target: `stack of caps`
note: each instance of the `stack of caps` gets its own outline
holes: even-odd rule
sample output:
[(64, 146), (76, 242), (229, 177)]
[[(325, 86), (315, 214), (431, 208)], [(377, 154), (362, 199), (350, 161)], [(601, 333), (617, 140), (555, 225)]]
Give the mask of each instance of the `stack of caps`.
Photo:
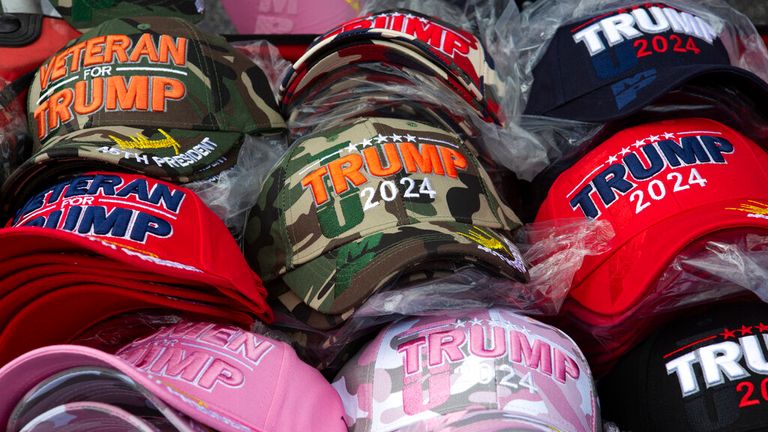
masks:
[(112, 0), (108, 1), (98, 0), (50, 0), (51, 4), (61, 16), (75, 28), (85, 31), (113, 18), (124, 18), (150, 16), (157, 17), (174, 17), (181, 18), (194, 23), (199, 21), (203, 18), (204, 8), (204, 1), (198, 0)]
[(333, 382), (343, 401), (351, 432), (434, 432), (441, 431), (464, 432), (539, 431), (595, 432), (602, 429), (597, 399), (589, 367), (582, 353), (570, 338), (559, 330), (504, 308), (492, 308), (485, 310), (471, 310), (448, 315), (405, 319), (386, 328), (342, 369)]
[[(386, 104), (387, 100), (418, 99), (425, 89), (417, 83), (427, 82), (444, 92), (456, 95), (466, 103), (467, 110), (490, 122), (501, 123), (505, 120), (498, 102), (504, 95), (504, 85), (497, 75), (493, 63), (481, 41), (474, 35), (445, 22), (407, 10), (390, 10), (376, 13), (350, 21), (317, 38), (284, 78), (279, 97), (284, 115), (293, 121), (302, 115), (302, 105), (318, 106), (321, 111), (310, 113), (316, 123), (323, 123), (323, 118), (332, 115), (322, 110), (321, 104), (313, 105), (317, 99), (325, 101), (331, 97), (354, 99), (356, 103)], [(370, 81), (392, 85), (410, 85), (413, 93), (405, 97), (382, 86), (380, 90), (363, 89)], [(450, 117), (450, 113), (462, 109), (438, 104), (423, 109), (443, 111), (438, 117)], [(463, 123), (459, 116), (455, 116), (459, 124)]]
[(2, 268), (0, 278), (0, 328), (0, 365), (33, 348), (73, 340), (90, 327), (119, 314), (148, 309), (163, 309), (204, 316), (210, 319), (250, 325), (255, 316), (270, 323), (273, 314), (265, 302), (266, 292), (260, 280), (247, 265), (238, 246), (221, 220), (192, 192), (185, 188), (139, 175), (95, 172), (73, 177), (58, 183), (33, 196), (19, 211), (11, 227), (0, 230)]
[(646, 334), (657, 320), (645, 318), (678, 303), (671, 293), (658, 290), (659, 277), (683, 249), (709, 234), (726, 230), (766, 231), (768, 155), (758, 144), (720, 122), (702, 118), (663, 119), (667, 111), (659, 111), (658, 120), (631, 127), (632, 115), (687, 82), (716, 87), (727, 83), (755, 96), (768, 94), (768, 85), (756, 75), (731, 63), (740, 57), (727, 51), (741, 43), (733, 37), (739, 33), (734, 24), (711, 13), (704, 14), (681, 9), (681, 4), (627, 2), (559, 26), (534, 70), (526, 113), (584, 121), (606, 122), (619, 132), (604, 140), (592, 141), (536, 179), (538, 189), (550, 189), (535, 219), (539, 222), (570, 218), (608, 220), (615, 233), (607, 253), (587, 258), (576, 276), (563, 312), (594, 367), (611, 363)]
[(387, 118), (363, 118), (339, 127), (307, 135), (296, 141), (268, 177), (246, 227), (245, 242), (246, 258), (262, 277), (269, 282), (270, 295), (276, 306), (316, 329), (330, 329), (344, 323), (367, 298), (405, 275), (433, 268), (451, 268), (451, 263), (472, 263), (496, 275), (519, 281), (527, 281), (527, 270), (519, 251), (506, 237), (520, 222), (511, 210), (502, 202), (473, 151), (457, 135), (434, 126), (413, 121)]
[(28, 197), (47, 187), (59, 177), (83, 172), (90, 169), (133, 171), (176, 183), (214, 179), (237, 162), (239, 152), (248, 135), (283, 132), (286, 124), (277, 112), (273, 95), (263, 71), (250, 60), (227, 44), (223, 38), (203, 33), (187, 22), (177, 18), (115, 19), (104, 23), (74, 40), (42, 66), (36, 75), (28, 99), (29, 126), (35, 140), (32, 157), (16, 170), (3, 185), (3, 210), (8, 213), (19, 208)]
[(284, 343), (234, 327), (217, 324), (183, 321), (129, 344), (113, 355), (87, 347), (72, 345), (54, 345), (29, 352), (0, 369), (0, 425), (8, 432), (78, 431), (93, 432), (109, 430), (146, 432), (173, 431), (193, 432), (214, 431), (228, 432), (245, 431), (278, 432), (301, 431), (346, 432), (343, 408), (338, 395), (318, 371), (303, 363), (289, 346)]

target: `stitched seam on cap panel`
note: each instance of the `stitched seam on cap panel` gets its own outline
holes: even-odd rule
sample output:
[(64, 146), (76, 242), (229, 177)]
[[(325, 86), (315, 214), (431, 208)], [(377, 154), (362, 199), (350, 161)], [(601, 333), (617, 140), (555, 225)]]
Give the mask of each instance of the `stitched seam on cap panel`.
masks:
[[(185, 20), (180, 19), (181, 23), (189, 29), (191, 34), (194, 36), (197, 42), (197, 51), (201, 61), (201, 66), (203, 69), (203, 73), (208, 77), (212, 87), (215, 81), (218, 89), (218, 77), (214, 66), (211, 71), (207, 70), (207, 61), (211, 59), (204, 55), (202, 47), (204, 43), (208, 50), (208, 52), (213, 52), (208, 42), (198, 30)], [(207, 109), (213, 109), (210, 92), (204, 92), (207, 103)], [(217, 129), (222, 130), (218, 120), (218, 115), (211, 116), (215, 122)], [(220, 98), (219, 97), (219, 102), (223, 109)]]

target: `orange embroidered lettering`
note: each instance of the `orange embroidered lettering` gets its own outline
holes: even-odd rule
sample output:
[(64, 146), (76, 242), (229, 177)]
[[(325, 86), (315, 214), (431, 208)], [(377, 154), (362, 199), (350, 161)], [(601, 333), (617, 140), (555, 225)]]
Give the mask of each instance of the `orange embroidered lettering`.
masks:
[(322, 205), (330, 199), (324, 183), (323, 178), (327, 172), (327, 168), (323, 166), (303, 178), (301, 183), (304, 188), (310, 185), (316, 205)]
[(128, 58), (127, 49), (131, 46), (132, 42), (128, 36), (124, 35), (108, 35), (105, 46), (104, 55), (105, 62), (110, 63), (114, 62), (114, 57), (116, 56), (118, 61), (124, 63), (128, 62)]
[(183, 83), (177, 79), (164, 77), (152, 77), (152, 110), (156, 112), (161, 111), (165, 111), (166, 101), (168, 99), (177, 100), (182, 99), (185, 95), (186, 89)]
[(161, 35), (159, 41), (159, 57), (161, 62), (168, 63), (170, 58), (172, 58), (174, 63), (179, 66), (183, 66), (186, 65), (187, 38), (178, 38), (176, 41), (171, 37), (167, 35)]
[(148, 110), (149, 81), (149, 77), (145, 76), (136, 76), (130, 77), (128, 84), (124, 83), (126, 77), (118, 76), (107, 78), (106, 109), (113, 111), (119, 109), (125, 111), (135, 110), (144, 111)]
[(152, 39), (152, 35), (149, 33), (143, 33), (131, 54), (129, 58), (131, 62), (139, 62), (142, 57), (146, 57), (150, 62), (159, 63), (159, 57), (154, 43)]
[(103, 78), (98, 77), (92, 80), (92, 84), (93, 92), (91, 96), (91, 101), (89, 104), (86, 100), (88, 96), (87, 85), (88, 83), (84, 81), (80, 81), (75, 84), (75, 95), (74, 112), (80, 115), (86, 115), (94, 112), (100, 108), (103, 100), (103, 94), (104, 90), (103, 85)]
[(375, 147), (366, 148), (363, 152), (367, 166), (368, 172), (376, 176), (383, 177), (390, 176), (402, 170), (402, 164), (397, 149), (394, 143), (388, 143), (383, 145), (383, 149), (386, 155), (388, 167), (387, 168), (383, 168), (379, 152)]
[(327, 165), (331, 180), (336, 194), (339, 195), (347, 191), (349, 187), (347, 180), (351, 181), (353, 185), (358, 186), (363, 184), (368, 180), (360, 173), (363, 163), (363, 158), (358, 154), (351, 154), (333, 161)]
[(421, 144), (421, 153), (413, 143), (405, 142), (400, 145), (400, 149), (402, 153), (406, 171), (410, 173), (420, 172), (427, 174), (434, 173), (440, 175), (444, 175), (443, 168), (437, 150), (433, 144)]
[(86, 67), (104, 63), (104, 44), (106, 40), (106, 36), (93, 37), (86, 42), (85, 55), (83, 61), (83, 66)]
[(440, 154), (442, 158), (445, 169), (446, 175), (453, 178), (457, 178), (458, 173), (456, 168), (463, 170), (467, 168), (467, 160), (461, 153), (453, 149), (446, 147), (439, 147)]

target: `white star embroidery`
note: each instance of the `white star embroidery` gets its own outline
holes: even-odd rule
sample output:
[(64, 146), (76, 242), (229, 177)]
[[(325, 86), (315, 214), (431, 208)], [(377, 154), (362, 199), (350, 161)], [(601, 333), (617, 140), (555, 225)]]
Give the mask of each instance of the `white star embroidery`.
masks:
[(347, 152), (351, 153), (353, 152), (357, 152), (357, 146), (350, 142), (348, 146), (346, 148)]
[(664, 132), (663, 135), (665, 139), (671, 139), (675, 137), (675, 134), (673, 133)]
[(660, 137), (657, 135), (652, 135), (647, 138), (646, 139), (651, 143), (658, 141)]
[(631, 152), (629, 147), (625, 147), (618, 153), (623, 156)]
[(496, 319), (490, 319), (492, 320), (488, 320), (488, 324), (489, 324), (492, 326), (499, 327), (503, 327), (504, 325), (504, 321)]
[(470, 323), (473, 325), (482, 325), (483, 321), (482, 319), (475, 318), (470, 321)]
[(372, 141), (369, 139), (364, 139), (361, 143), (363, 148), (369, 146), (373, 145)]
[(402, 136), (398, 135), (393, 133), (391, 137), (392, 137), (393, 142), (401, 142), (402, 140)]
[(458, 327), (464, 328), (467, 322), (460, 319), (456, 319), (458, 320), (454, 323), (454, 327), (456, 328), (460, 328)]
[(644, 142), (645, 140), (643, 139), (641, 139), (637, 141), (631, 146), (638, 147), (639, 147), (645, 144)]
[(404, 137), (407, 142), (415, 142), (416, 138), (415, 136), (408, 134)]
[(610, 165), (618, 160), (615, 156), (616, 155), (611, 155), (606, 162), (606, 164)]
[(388, 137), (380, 134), (378, 136), (373, 139), (379, 144), (380, 144), (388, 140)]

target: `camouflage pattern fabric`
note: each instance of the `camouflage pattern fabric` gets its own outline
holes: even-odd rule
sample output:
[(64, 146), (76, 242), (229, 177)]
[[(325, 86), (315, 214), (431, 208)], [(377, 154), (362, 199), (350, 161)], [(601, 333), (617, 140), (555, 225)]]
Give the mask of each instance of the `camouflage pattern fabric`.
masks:
[(141, 16), (174, 17), (183, 18), (194, 23), (198, 22), (203, 19), (204, 5), (202, 0), (51, 0), (52, 4), (65, 20), (81, 31), (92, 28), (108, 20), (118, 18), (127, 18)]
[(410, 318), (388, 326), (339, 372), (333, 383), (343, 400), (352, 432), (430, 431), (473, 432), (500, 431), (537, 431), (592, 432), (600, 429), (599, 411), (593, 380), (586, 359), (571, 339), (559, 330), (504, 308), (460, 312), (449, 316)]
[(234, 165), (244, 134), (278, 133), (285, 130), (285, 122), (279, 114), (267, 80), (262, 70), (246, 57), (232, 48), (220, 37), (203, 33), (187, 22), (176, 18), (127, 18), (108, 21), (71, 42), (39, 69), (28, 95), (29, 128), (35, 139), (32, 158), (11, 175), (4, 188), (5, 194), (23, 198), (34, 187), (36, 182), (49, 176), (49, 167), (54, 166), (59, 170), (111, 167), (139, 172), (169, 181), (183, 183), (211, 178)]
[[(378, 62), (395, 63), (402, 62), (428, 72), (443, 81), (473, 107), (484, 120), (504, 124), (498, 101), (504, 97), (505, 89), (495, 70), (494, 62), (480, 40), (473, 35), (447, 23), (409, 10), (390, 10), (350, 21), (317, 38), (302, 57), (296, 62), (285, 77), (280, 89), (280, 99), (285, 115), (289, 116), (289, 108), (301, 91), (325, 72), (356, 62)], [(331, 66), (316, 67), (321, 61)]]
[[(444, 259), (477, 264), (500, 276), (527, 282), (527, 270), (519, 251), (505, 236), (521, 224), (511, 210), (502, 203), (472, 149), (450, 132), (414, 121), (385, 118), (362, 118), (350, 124), (308, 135), (297, 141), (266, 179), (258, 201), (246, 225), (245, 256), (264, 281), (274, 281), (269, 288), (270, 296), (282, 303), (304, 321), (320, 329), (347, 319), (364, 300), (398, 276), (426, 263)], [(325, 315), (318, 319), (309, 318), (310, 310)]]
[(159, 430), (146, 421), (115, 406), (96, 402), (85, 401), (64, 404), (51, 409), (25, 425), (23, 430), (30, 432), (92, 432), (108, 430), (118, 430), (126, 432), (159, 432)]

